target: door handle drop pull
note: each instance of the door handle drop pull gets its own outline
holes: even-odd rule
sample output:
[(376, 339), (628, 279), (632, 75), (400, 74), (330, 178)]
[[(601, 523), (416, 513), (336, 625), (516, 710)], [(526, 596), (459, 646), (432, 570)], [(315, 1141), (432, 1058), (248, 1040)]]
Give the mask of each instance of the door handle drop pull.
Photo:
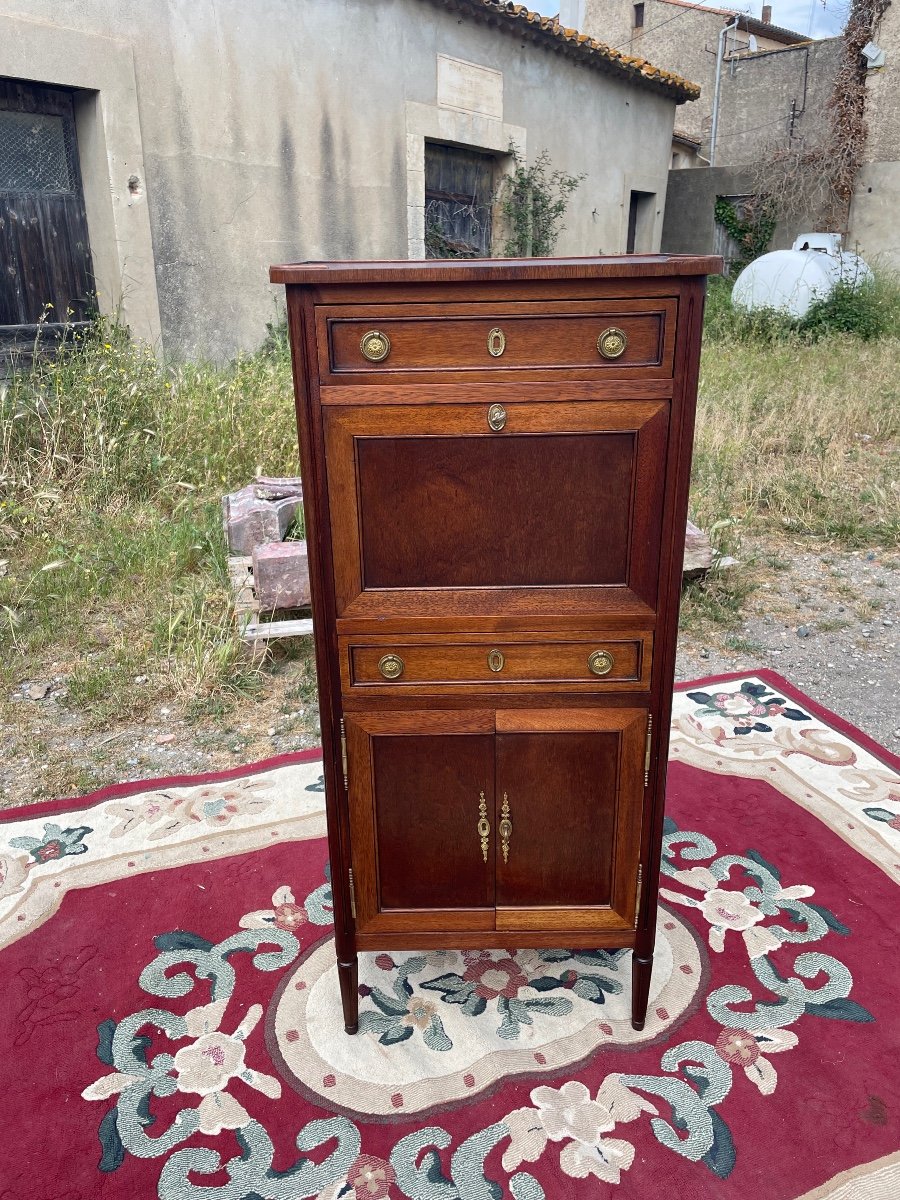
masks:
[(479, 800), (479, 819), (477, 825), (477, 832), (480, 840), (480, 844), (484, 862), (487, 863), (488, 859), (488, 854), (490, 830), (490, 825), (487, 819), (487, 805), (484, 791), (481, 790)]
[(508, 863), (509, 851), (509, 845), (513, 829), (510, 814), (510, 807), (507, 794), (508, 793), (504, 792), (501, 810), (501, 820), (499, 825), (499, 829), (501, 841), (501, 847), (504, 863)]

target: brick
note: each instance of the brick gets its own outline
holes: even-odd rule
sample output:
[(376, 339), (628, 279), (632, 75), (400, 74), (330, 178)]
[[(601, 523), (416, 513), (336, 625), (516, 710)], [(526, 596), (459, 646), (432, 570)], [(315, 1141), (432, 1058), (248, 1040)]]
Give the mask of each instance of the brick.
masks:
[(258, 603), (261, 610), (308, 607), (310, 603), (309, 576), (306, 541), (277, 542), (255, 546), (252, 551), (254, 582)]
[(302, 488), (298, 479), (268, 479), (261, 476), (249, 485), (223, 498), (223, 520), (229, 552), (234, 555), (251, 555), (254, 546), (283, 540), (299, 511), (302, 501)]

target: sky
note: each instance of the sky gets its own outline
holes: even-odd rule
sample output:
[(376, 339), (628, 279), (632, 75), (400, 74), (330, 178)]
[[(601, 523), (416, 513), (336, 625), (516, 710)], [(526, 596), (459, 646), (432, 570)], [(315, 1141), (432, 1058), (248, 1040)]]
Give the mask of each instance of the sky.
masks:
[[(810, 35), (817, 38), (835, 36), (841, 31), (849, 9), (849, 0), (772, 0), (772, 23), (805, 35)], [(743, 3), (738, 0), (712, 0), (711, 7), (731, 8), (760, 17), (762, 5), (761, 0)], [(559, 0), (522, 0), (532, 9), (546, 15), (556, 15), (559, 10)]]

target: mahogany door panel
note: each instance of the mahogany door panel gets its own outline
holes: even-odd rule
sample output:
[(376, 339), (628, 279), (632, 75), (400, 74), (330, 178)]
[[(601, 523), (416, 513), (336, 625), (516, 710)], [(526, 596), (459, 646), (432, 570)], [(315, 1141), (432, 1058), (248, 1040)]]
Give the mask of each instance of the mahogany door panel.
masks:
[(326, 464), (331, 505), (338, 616), (403, 616), (530, 611), (582, 611), (593, 616), (604, 607), (645, 619), (655, 604), (669, 405), (659, 401), (607, 402), (573, 404), (520, 403), (496, 413), (500, 405), (464, 404), (435, 407), (341, 406), (325, 410)]
[(536, 434), (505, 438), (452, 436), (359, 439), (357, 446), (363, 586), (367, 589), (396, 588), (622, 586), (626, 585), (635, 433), (598, 432), (583, 436)]
[(410, 926), (420, 929), (484, 929), (493, 927), (494, 865), (490, 826), (493, 814), (494, 745), (489, 714), (422, 712), (362, 714), (347, 717), (349, 797), (358, 928), (397, 931)]
[(500, 843), (501, 854), (497, 866), (497, 904), (503, 906), (551, 907), (563, 904), (578, 907), (609, 906), (611, 893), (611, 871), (615, 830), (618, 738), (614, 732), (499, 734), (496, 740), (498, 841), (504, 835), (500, 820), (508, 820), (512, 833)]
[(630, 927), (634, 920), (647, 722), (646, 709), (609, 710), (516, 710), (497, 713), (495, 805), (498, 836), (497, 875), (497, 929)]
[(616, 377), (658, 378), (672, 376), (676, 302), (675, 298), (598, 301), (477, 303), (464, 305), (372, 305), (337, 307), (319, 306), (316, 311), (319, 369), (324, 380), (350, 376), (401, 383), (447, 372), (475, 377), (540, 373), (572, 378), (595, 372)]

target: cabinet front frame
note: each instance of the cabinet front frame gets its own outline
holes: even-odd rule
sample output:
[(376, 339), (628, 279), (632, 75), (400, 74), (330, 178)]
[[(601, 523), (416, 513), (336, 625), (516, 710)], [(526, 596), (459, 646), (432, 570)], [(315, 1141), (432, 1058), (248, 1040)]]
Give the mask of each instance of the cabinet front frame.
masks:
[[(379, 405), (336, 405), (323, 408), (325, 461), (330, 508), (336, 615), (338, 619), (402, 617), (413, 627), (417, 618), (467, 616), (531, 616), (535, 627), (540, 625), (539, 613), (597, 618), (611, 613), (643, 624), (655, 616), (662, 527), (662, 501), (669, 432), (669, 403), (663, 400), (609, 400), (605, 399), (550, 402), (529, 399), (527, 388), (497, 388), (475, 402), (462, 402), (437, 406)], [(632, 433), (636, 442), (631, 474), (625, 584), (580, 585), (363, 588), (361, 508), (355, 439), (360, 438), (476, 437), (485, 439), (546, 434), (606, 434)], [(491, 432), (486, 420), (491, 399), (506, 407), (507, 423), (502, 432)]]

